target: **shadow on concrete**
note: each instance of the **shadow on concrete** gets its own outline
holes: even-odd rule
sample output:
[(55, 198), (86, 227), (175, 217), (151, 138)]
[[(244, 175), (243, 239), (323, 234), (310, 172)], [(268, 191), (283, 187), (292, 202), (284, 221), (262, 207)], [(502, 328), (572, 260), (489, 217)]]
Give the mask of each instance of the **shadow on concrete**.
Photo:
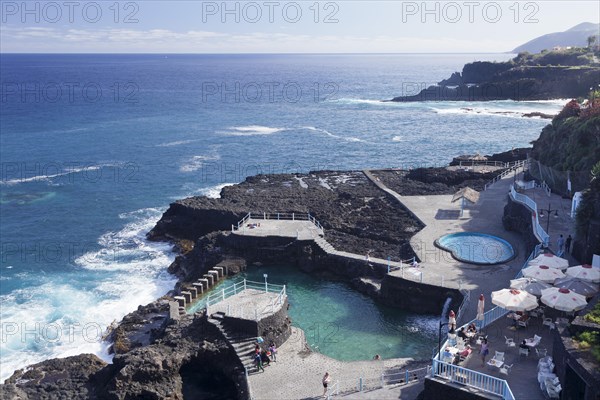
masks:
[(442, 220), (455, 220), (460, 218), (460, 210), (448, 210), (438, 209), (436, 215), (435, 214), (435, 219)]

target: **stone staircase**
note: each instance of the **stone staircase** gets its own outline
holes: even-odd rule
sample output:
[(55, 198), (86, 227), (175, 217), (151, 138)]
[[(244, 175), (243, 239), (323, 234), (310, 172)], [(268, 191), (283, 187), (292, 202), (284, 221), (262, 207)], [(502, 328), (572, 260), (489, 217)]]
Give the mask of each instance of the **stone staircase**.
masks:
[(257, 369), (255, 365), (254, 360), (256, 337), (245, 335), (234, 331), (225, 324), (223, 318), (225, 314), (218, 312), (209, 316), (208, 320), (219, 329), (227, 341), (236, 353), (242, 365), (249, 374), (257, 372)]

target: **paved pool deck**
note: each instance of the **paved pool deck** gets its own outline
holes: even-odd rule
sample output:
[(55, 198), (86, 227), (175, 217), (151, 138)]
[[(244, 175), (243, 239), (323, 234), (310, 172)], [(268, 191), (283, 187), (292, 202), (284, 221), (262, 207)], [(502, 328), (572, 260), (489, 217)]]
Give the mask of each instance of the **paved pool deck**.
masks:
[[(461, 287), (470, 291), (471, 299), (459, 324), (469, 321), (476, 317), (477, 299), (482, 292), (486, 298), (485, 311), (493, 308), (490, 297), (491, 292), (509, 287), (509, 282), (522, 267), (529, 254), (520, 234), (504, 230), (502, 222), (504, 207), (508, 202), (510, 187), (516, 177), (509, 175), (480, 193), (479, 201), (475, 204), (467, 204), (461, 217), (460, 212), (460, 201), (451, 204), (452, 195), (404, 196), (396, 194), (399, 201), (425, 224), (424, 228), (412, 237), (410, 242), (412, 247), (421, 261), (419, 270), (423, 271), (428, 283), (441, 284), (442, 278), (445, 286)], [(517, 256), (508, 262), (494, 265), (478, 265), (463, 263), (453, 258), (450, 253), (434, 246), (435, 240), (444, 235), (459, 232), (479, 232), (493, 235), (508, 241), (517, 252)], [(566, 236), (574, 233), (573, 227), (574, 221), (570, 216), (571, 201), (555, 194), (548, 196), (542, 188), (528, 190), (524, 192), (541, 206), (551, 204), (553, 209), (558, 209), (558, 216), (552, 215), (550, 223), (551, 249), (556, 249), (556, 242), (559, 234)], [(569, 254), (564, 254), (572, 266), (578, 264)], [(547, 215), (541, 219), (542, 227), (546, 228)], [(372, 171), (372, 175), (376, 178), (378, 172)], [(399, 275), (401, 271), (395, 271), (391, 274)], [(458, 305), (454, 304), (450, 306), (456, 310)], [(375, 182), (379, 186), (383, 183)]]
[[(413, 359), (408, 358), (404, 359), (377, 360), (346, 362), (336, 360), (316, 352), (307, 351), (304, 333), (301, 329), (293, 327), (291, 336), (277, 351), (277, 361), (265, 367), (265, 371), (251, 374), (248, 379), (250, 384), (253, 398), (257, 400), (288, 399), (321, 399), (323, 394), (322, 378), (325, 372), (329, 372), (331, 379), (331, 387), (338, 381), (340, 393), (339, 397), (354, 399), (398, 399), (402, 393), (412, 394), (404, 398), (414, 399), (422, 389), (422, 382), (406, 385), (394, 385), (381, 389), (381, 376), (384, 371), (401, 369)], [(356, 391), (359, 377), (363, 377), (365, 391), (360, 393)]]

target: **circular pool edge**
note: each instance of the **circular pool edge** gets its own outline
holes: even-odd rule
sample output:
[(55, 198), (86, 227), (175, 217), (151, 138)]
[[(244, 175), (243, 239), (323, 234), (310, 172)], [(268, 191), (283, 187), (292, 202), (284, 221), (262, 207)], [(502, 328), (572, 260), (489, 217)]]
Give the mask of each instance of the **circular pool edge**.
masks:
[[(457, 232), (453, 233), (447, 234), (440, 237), (434, 241), (434, 245), (439, 248), (450, 253), (455, 260), (469, 264), (484, 266), (495, 265), (506, 263), (513, 260), (518, 256), (517, 251), (508, 241), (504, 239), (494, 235), (477, 232)], [(452, 235), (459, 235), (461, 234), (477, 236), (483, 236), (492, 238), (509, 246), (512, 251), (512, 256), (503, 260), (495, 262), (483, 262), (475, 261), (463, 258), (459, 255), (452, 249), (445, 246), (438, 241), (445, 237)]]

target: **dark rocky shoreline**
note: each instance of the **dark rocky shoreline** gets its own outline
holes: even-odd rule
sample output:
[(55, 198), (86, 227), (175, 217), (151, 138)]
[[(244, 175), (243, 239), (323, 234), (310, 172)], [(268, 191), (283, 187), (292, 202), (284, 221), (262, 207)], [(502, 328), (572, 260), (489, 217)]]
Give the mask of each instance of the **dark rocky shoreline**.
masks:
[[(371, 251), (372, 256), (405, 259), (415, 255), (408, 243), (411, 237), (424, 226), (390, 196), (379, 189), (360, 171), (321, 171), (304, 174), (264, 175), (250, 177), (240, 184), (224, 188), (219, 199), (194, 197), (174, 202), (147, 236), (151, 240), (170, 241), (181, 254), (168, 269), (180, 278), (174, 292), (127, 315), (109, 336), (115, 356), (112, 364), (107, 364), (94, 355), (86, 354), (60, 359), (48, 360), (15, 372), (0, 388), (0, 397), (4, 399), (56, 399), (63, 398), (120, 399), (247, 398), (245, 379), (235, 354), (215, 327), (200, 313), (173, 318), (167, 302), (175, 292), (216, 265), (227, 265), (230, 275), (245, 270), (247, 264), (276, 262), (293, 254), (293, 261), (302, 269), (332, 279), (345, 280), (359, 290), (374, 297), (379, 296), (378, 284), (369, 280), (381, 273), (361, 265), (346, 276), (337, 275), (335, 266), (320, 268), (306, 261), (318, 257), (310, 247), (302, 244), (293, 250), (280, 252), (276, 243), (271, 249), (258, 248), (250, 253), (237, 251), (228, 234), (232, 227), (248, 212), (278, 212), (310, 213), (320, 221), (325, 229), (327, 240), (337, 248), (360, 254)], [(380, 171), (375, 173), (395, 190), (404, 195), (433, 194), (449, 194), (466, 185), (479, 189), (499, 172), (483, 174), (471, 171), (453, 171), (442, 168), (406, 171)], [(515, 152), (506, 152), (496, 158), (512, 158)]]

